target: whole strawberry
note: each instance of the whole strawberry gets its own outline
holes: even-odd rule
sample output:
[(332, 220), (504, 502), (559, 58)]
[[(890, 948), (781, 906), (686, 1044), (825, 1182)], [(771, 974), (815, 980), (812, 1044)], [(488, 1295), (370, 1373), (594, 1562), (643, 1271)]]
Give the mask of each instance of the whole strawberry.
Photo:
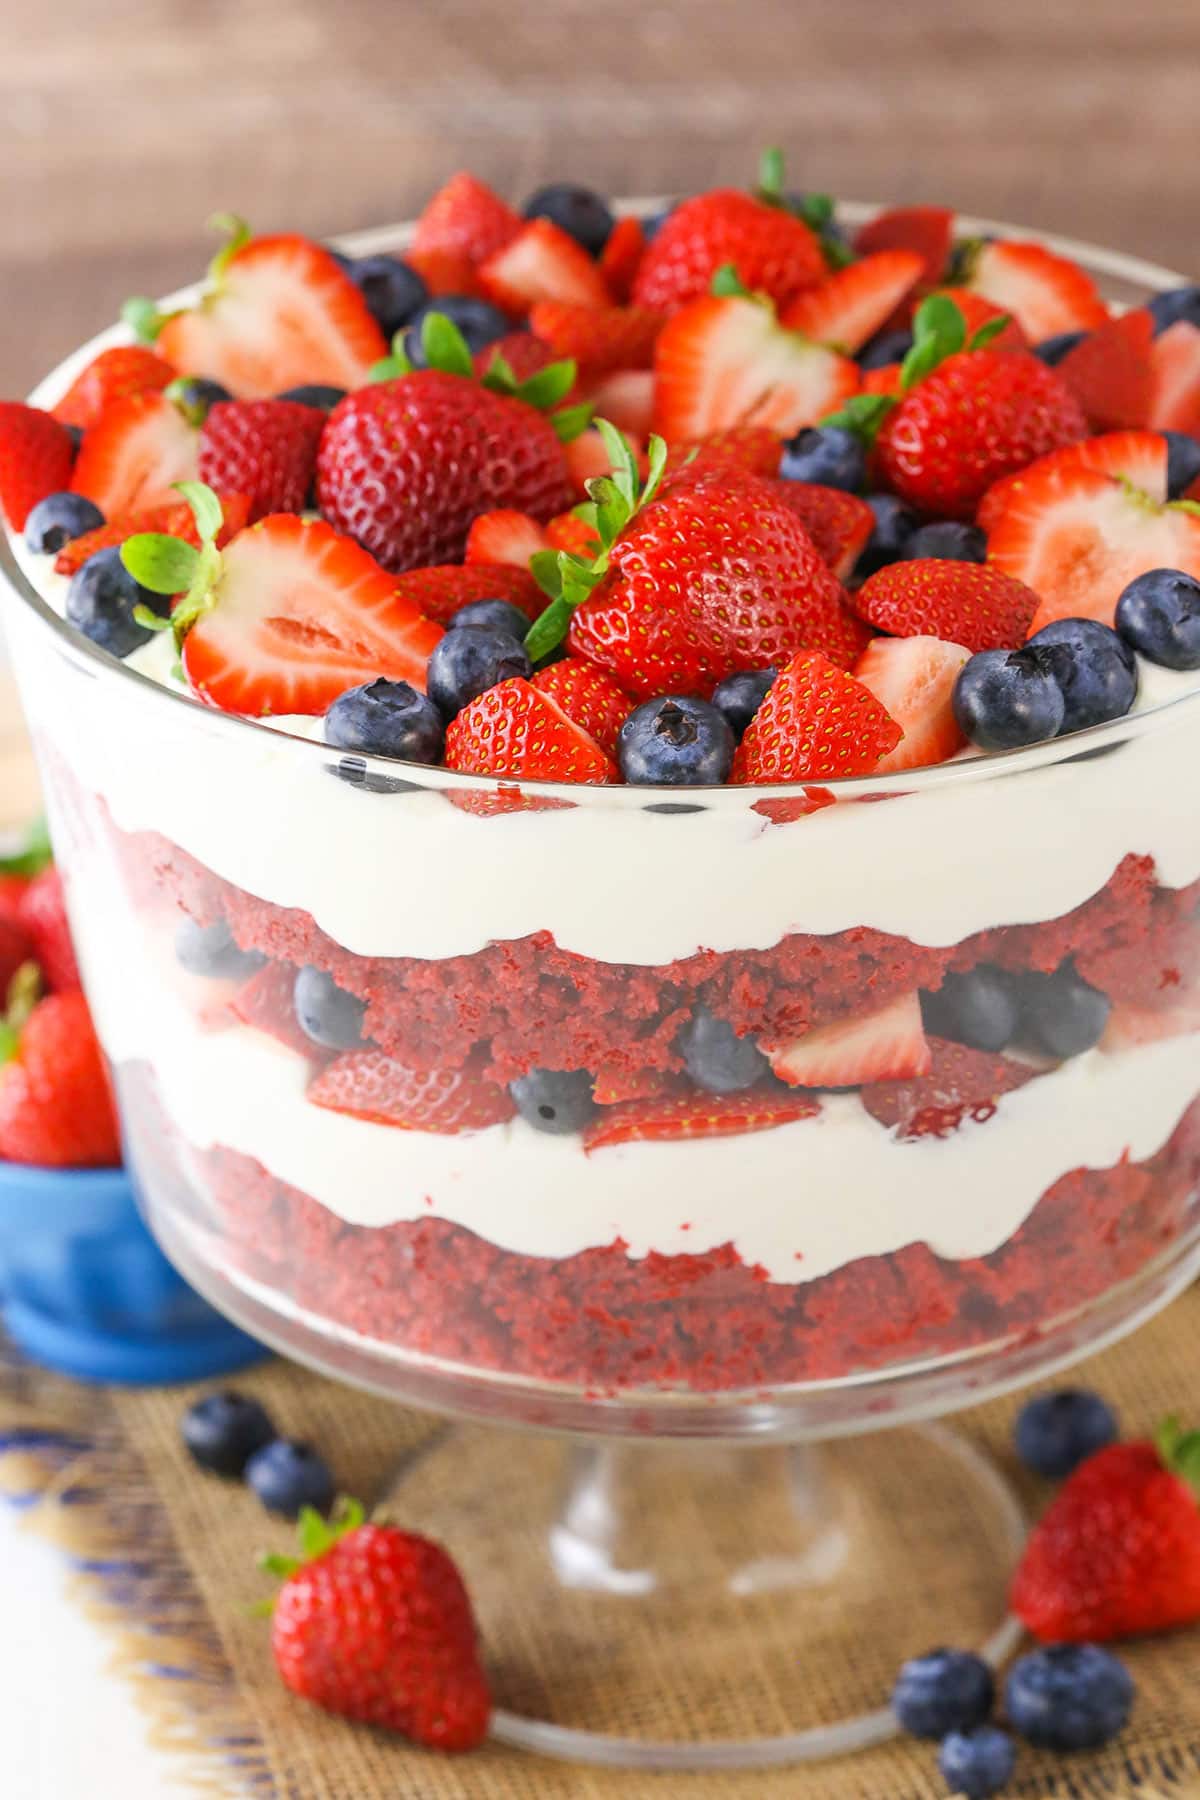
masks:
[(714, 273), (725, 265), (733, 265), (743, 286), (780, 302), (825, 279), (827, 268), (817, 235), (804, 223), (782, 208), (732, 189), (703, 193), (677, 206), (662, 224), (640, 261), (631, 296), (636, 306), (667, 313), (708, 292)]
[(9, 525), (17, 532), (23, 528), (28, 514), (42, 498), (69, 487), (75, 454), (74, 443), (66, 427), (47, 412), (15, 402), (0, 402), (0, 506)]
[(314, 407), (282, 399), (219, 402), (209, 410), (200, 434), (198, 459), (200, 479), (220, 493), (245, 493), (251, 500), (251, 521), (276, 513), (300, 513), (307, 505), (316, 466), (317, 447), (325, 422), (325, 414)]
[(106, 1069), (84, 996), (78, 992), (53, 994), (36, 1000), (37, 974), (33, 965), (25, 965), (10, 986), (8, 1014), (0, 1031), (0, 1044), (7, 1057), (0, 1065), (0, 1159), (36, 1165), (69, 1167), (116, 1166), (121, 1160), (118, 1128)]
[(872, 575), (850, 599), (857, 615), (892, 637), (932, 636), (964, 646), (972, 652), (994, 649), (1015, 649), (1024, 643), (1040, 597), (1023, 582), (993, 566), (937, 559), (916, 558), (885, 566)]
[(1184, 1433), (1175, 1419), (1167, 1419), (1154, 1440), (1112, 1445), (1087, 1458), (1071, 1475), (1031, 1535), (1013, 1581), (1010, 1599), (1013, 1611), (1038, 1639), (1064, 1642), (1096, 1642), (1171, 1629), (1200, 1620), (1200, 1433)]
[(425, 1746), (446, 1751), (466, 1751), (479, 1745), (487, 1734), (491, 1703), (486, 1678), (479, 1661), (475, 1623), (467, 1591), (453, 1562), (437, 1543), (388, 1525), (363, 1523), (362, 1508), (345, 1502), (330, 1525), (309, 1508), (300, 1515), (301, 1560), (270, 1556), (264, 1566), (284, 1578), (272, 1611), (272, 1649), (281, 1678), (291, 1691), (334, 1714), (401, 1734)]
[(61, 875), (56, 867), (50, 865), (37, 874), (28, 884), (18, 902), (18, 920), (32, 945), (34, 958), (39, 965), (45, 983), (53, 994), (78, 990), (81, 985), (66, 909)]

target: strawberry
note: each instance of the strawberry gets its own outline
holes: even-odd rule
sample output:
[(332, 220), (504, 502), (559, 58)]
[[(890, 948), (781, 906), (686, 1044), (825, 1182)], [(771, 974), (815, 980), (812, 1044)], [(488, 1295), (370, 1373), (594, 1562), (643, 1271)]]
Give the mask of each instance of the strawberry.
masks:
[(905, 249), (883, 250), (850, 264), (794, 298), (780, 314), (780, 324), (817, 342), (850, 355), (859, 350), (883, 325), (924, 274), (925, 264), (920, 253)]
[(475, 353), (473, 359), (474, 372), (481, 378), (486, 375), (498, 358), (506, 362), (518, 382), (529, 379), (558, 359), (549, 345), (529, 331), (521, 330), (511, 332)]
[(1174, 1003), (1152, 1006), (1133, 1003), (1118, 1003), (1112, 1007), (1099, 1047), (1105, 1051), (1114, 1052), (1178, 1036), (1189, 1035), (1200, 1030), (1200, 998), (1190, 995)]
[(937, 285), (944, 275), (952, 247), (954, 212), (943, 207), (918, 205), (885, 210), (860, 228), (855, 237), (855, 249), (861, 257), (885, 250), (897, 249), (910, 250), (923, 257), (923, 271), (920, 286), (925, 288)]
[[(570, 480), (575, 496), (586, 501), (589, 497), (587, 484), (590, 479), (612, 473), (612, 462), (610, 454), (599, 431), (594, 427), (590, 427), (563, 448)], [(642, 455), (642, 445), (634, 441), (632, 445), (635, 455)], [(620, 428), (628, 439), (635, 436), (626, 425)]]
[(616, 221), (599, 259), (600, 272), (613, 298), (622, 305), (628, 301), (646, 248), (647, 240), (640, 220), (628, 215)]
[(1016, 320), (1001, 307), (995, 305), (970, 289), (956, 286), (944, 286), (935, 290), (940, 296), (953, 302), (961, 313), (964, 320), (968, 339), (993, 320), (1005, 318), (1008, 324), (991, 340), (991, 348), (1024, 350), (1030, 347), (1028, 339)]
[(923, 1030), (918, 992), (914, 990), (870, 1011), (845, 1016), (815, 1028), (790, 1041), (767, 1049), (773, 1073), (789, 1085), (808, 1088), (858, 1086), (874, 1082), (905, 1079), (926, 1074), (931, 1066), (931, 1050)]
[(586, 1153), (608, 1146), (637, 1141), (667, 1141), (737, 1134), (767, 1129), (817, 1115), (820, 1106), (811, 1096), (789, 1095), (766, 1089), (727, 1094), (693, 1092), (639, 1099), (608, 1106), (602, 1115), (584, 1129), (583, 1142)]
[(689, 467), (712, 466), (718, 463), (749, 473), (771, 477), (777, 477), (782, 454), (782, 438), (765, 426), (733, 426), (695, 441), (669, 445), (664, 485), (671, 475)]
[(20, 531), (34, 505), (46, 497), (69, 487), (76, 446), (65, 426), (48, 413), (16, 402), (0, 402), (0, 507), (13, 530)]
[(323, 713), (345, 689), (377, 676), (406, 680), (423, 690), (427, 658), (443, 633), (398, 592), (396, 582), (361, 547), (322, 521), (303, 521), (291, 515), (273, 515), (239, 534), (220, 555), (220, 570), (183, 642), (182, 664), (192, 689), (204, 701), (223, 710), (253, 716)]
[(466, 539), (465, 560), (467, 564), (505, 564), (527, 569), (532, 555), (550, 547), (548, 536), (539, 522), (527, 514), (514, 509), (497, 509), (477, 516), (472, 522)]
[(1009, 504), (1020, 496), (1029, 482), (1039, 482), (1051, 475), (1066, 481), (1080, 468), (1126, 479), (1159, 503), (1166, 502), (1168, 487), (1168, 454), (1166, 441), (1160, 433), (1147, 431), (1121, 431), (1085, 439), (1046, 456), (994, 484), (983, 497), (976, 514), (977, 522), (988, 533), (996, 526)]
[(296, 971), (290, 964), (268, 962), (254, 972), (237, 990), (228, 1003), (229, 1012), (241, 1022), (267, 1034), (307, 1059), (315, 1054), (315, 1045), (298, 1023), (294, 998)]
[(219, 492), (242, 492), (250, 498), (252, 521), (273, 512), (301, 512), (307, 504), (315, 472), (317, 448), (326, 417), (319, 409), (288, 400), (264, 400), (220, 402), (210, 408), (200, 432), (198, 460), (200, 479)]
[(88, 364), (53, 408), (54, 416), (63, 422), (86, 430), (96, 423), (108, 404), (127, 395), (164, 389), (175, 379), (177, 372), (168, 361), (143, 345), (120, 345), (104, 350)]
[(547, 598), (527, 569), (506, 565), (474, 564), (465, 566), (449, 564), (409, 570), (396, 577), (393, 588), (396, 594), (430, 619), (444, 625), (464, 605), (482, 599), (504, 599), (526, 612), (531, 621), (545, 609)]
[(36, 960), (36, 950), (19, 915), (25, 889), (29, 887), (29, 882), (16, 877), (0, 877), (0, 993), (7, 994), (14, 978), (23, 965)]
[(59, 1167), (115, 1167), (121, 1160), (119, 1133), (107, 1072), (84, 996), (79, 991), (56, 993), (36, 1001), (36, 971), (28, 964), (10, 989), (10, 1013), (5, 1030), (7, 1055), (0, 1068), (0, 1158), (14, 1162)]
[(1143, 427), (1148, 421), (1154, 393), (1154, 320), (1145, 307), (1105, 322), (1076, 345), (1057, 365), (1060, 374), (1082, 406), (1092, 431), (1106, 432)]
[(1018, 647), (1024, 642), (1040, 600), (1037, 592), (1015, 577), (987, 565), (936, 559), (916, 559), (888, 565), (874, 573), (849, 599), (854, 611), (879, 629), (895, 637), (931, 636), (966, 647), (970, 652)]
[(1081, 467), (1071, 471), (1053, 468), (1029, 471), (989, 534), (989, 560), (994, 569), (1023, 582), (1041, 596), (1041, 603), (1029, 626), (1030, 634), (1060, 617), (1087, 617), (1112, 625), (1118, 596), (1135, 576), (1162, 566), (1200, 575), (1200, 518), (1175, 505), (1160, 506), (1101, 472)]
[(61, 874), (57, 868), (50, 864), (28, 883), (18, 903), (17, 918), (32, 947), (32, 954), (40, 969), (45, 985), (54, 993), (77, 991), (81, 985), (67, 914)]
[(980, 244), (970, 257), (970, 269), (965, 285), (1016, 319), (1029, 340), (1036, 344), (1050, 337), (1077, 330), (1091, 331), (1105, 324), (1110, 314), (1092, 279), (1079, 265), (1035, 242), (999, 241)]
[(824, 562), (842, 582), (848, 578), (875, 527), (874, 514), (866, 502), (858, 496), (817, 484), (779, 480), (771, 484), (779, 499), (800, 519)]
[(745, 783), (771, 783), (830, 779), (870, 773), (901, 740), (901, 729), (866, 686), (818, 653), (802, 651), (785, 664), (749, 725), (735, 755), (732, 780)]
[(902, 1139), (914, 1139), (924, 1136), (944, 1137), (956, 1130), (967, 1118), (982, 1124), (994, 1115), (998, 1098), (1031, 1080), (1037, 1071), (1029, 1065), (942, 1039), (929, 1039), (930, 1062), (925, 1072), (902, 1080), (890, 1080), (877, 1087), (867, 1085), (861, 1092), (862, 1105), (872, 1116)]
[(300, 1515), (301, 1560), (277, 1556), (264, 1559), (264, 1566), (283, 1580), (272, 1610), (271, 1647), (282, 1681), (292, 1692), (334, 1714), (403, 1735), (427, 1747), (451, 1752), (474, 1749), (487, 1735), (491, 1700), (478, 1653), (476, 1625), (467, 1591), (453, 1562), (438, 1544), (392, 1525), (364, 1523), (361, 1506), (344, 1501), (329, 1525), (309, 1507)]
[(446, 728), (445, 766), (462, 772), (511, 776), (523, 779), (595, 784), (604, 784), (617, 779), (615, 766), (593, 738), (567, 715), (554, 698), (516, 676), (484, 692), (460, 711)]
[(1153, 387), (1146, 423), (1156, 429), (1181, 431), (1200, 437), (1200, 329), (1186, 319), (1181, 319), (1159, 334), (1152, 347)]
[(162, 393), (148, 392), (113, 401), (83, 439), (70, 486), (94, 501), (109, 519), (176, 501), (175, 484), (198, 477), (198, 433), (175, 404)]
[(511, 506), (543, 520), (564, 509), (570, 498), (566, 462), (552, 423), (525, 401), (488, 391), (464, 376), (427, 368), (364, 388), (340, 402), (326, 423), (318, 455), (317, 489), (321, 510), (333, 524), (354, 537), (392, 571), (408, 570), (462, 556), (470, 523), (480, 512)]
[(899, 744), (876, 764), (875, 774), (943, 762), (962, 748), (965, 741), (952, 710), (952, 695), (956, 677), (971, 653), (964, 647), (929, 635), (898, 638), (877, 638), (868, 645), (853, 670), (855, 678), (870, 690), (903, 732)]
[(434, 253), (455, 255), (476, 267), (519, 235), (523, 222), (518, 214), (483, 182), (465, 171), (451, 177), (426, 205), (414, 229), (410, 252), (415, 259), (426, 259)]
[(431, 297), (455, 295), (482, 298), (476, 275), (477, 264), (471, 257), (451, 249), (433, 248), (422, 250), (411, 245), (404, 251), (404, 259), (422, 278)]
[(600, 548), (600, 541), (594, 524), (579, 511), (574, 509), (558, 515), (548, 521), (544, 529), (547, 546), (557, 550), (566, 550), (590, 560)]
[(587, 396), (594, 417), (605, 418), (625, 434), (644, 438), (652, 427), (655, 399), (655, 378), (650, 370), (617, 370), (589, 382)]
[(1179, 1628), (1200, 1618), (1200, 1433), (1184, 1433), (1174, 1419), (1167, 1419), (1153, 1440), (1112, 1444), (1091, 1455), (1074, 1470), (1031, 1533), (1011, 1585), (1010, 1607), (1035, 1637), (1043, 1641), (1092, 1643)]
[(188, 374), (218, 380), (238, 398), (270, 397), (302, 383), (322, 383), (352, 390), (366, 381), (372, 364), (386, 354), (387, 345), (358, 288), (325, 248), (301, 236), (289, 234), (244, 239), (238, 234), (213, 262), (208, 293), (194, 306), (168, 316), (159, 326), (156, 342), (161, 355)]
[(548, 345), (557, 357), (574, 359), (582, 382), (615, 370), (650, 368), (653, 363), (655, 342), (663, 323), (662, 315), (642, 308), (569, 304), (552, 300), (536, 301), (529, 313), (529, 330)]
[(664, 221), (643, 255), (632, 289), (633, 304), (668, 313), (708, 293), (713, 276), (723, 266), (732, 264), (743, 287), (782, 302), (822, 281), (828, 272), (817, 234), (791, 213), (735, 190), (713, 190), (680, 203)]
[(510, 1120), (516, 1110), (506, 1088), (485, 1080), (470, 1068), (431, 1070), (414, 1069), (377, 1050), (360, 1050), (336, 1057), (309, 1084), (306, 1097), (311, 1103), (330, 1110), (398, 1128), (449, 1134), (478, 1130)]
[(857, 365), (834, 351), (807, 341), (778, 322), (771, 308), (752, 299), (710, 295), (679, 308), (659, 335), (655, 353), (655, 429), (669, 441), (698, 438), (735, 426), (760, 425), (787, 436), (833, 411), (858, 389)]
[(485, 295), (495, 304), (516, 317), (523, 317), (537, 301), (551, 301), (588, 307), (607, 307), (612, 299), (596, 264), (576, 240), (547, 218), (537, 218), (523, 224), (514, 239), (488, 257), (479, 270), (479, 283)]
[(532, 677), (532, 685), (540, 692), (551, 697), (564, 714), (593, 738), (607, 756), (616, 761), (618, 734), (634, 703), (603, 670), (580, 658), (566, 657), (542, 669)]
[[(58, 554), (54, 564), (55, 573), (70, 575), (100, 549), (120, 545), (136, 534), (148, 532), (178, 537), (198, 548), (200, 542), (191, 508), (186, 502), (180, 501), (173, 504), (150, 508), (126, 515), (68, 542)], [(219, 496), (224, 521), (215, 541), (220, 548), (249, 523), (252, 506), (247, 496), (234, 493), (224, 493)]]

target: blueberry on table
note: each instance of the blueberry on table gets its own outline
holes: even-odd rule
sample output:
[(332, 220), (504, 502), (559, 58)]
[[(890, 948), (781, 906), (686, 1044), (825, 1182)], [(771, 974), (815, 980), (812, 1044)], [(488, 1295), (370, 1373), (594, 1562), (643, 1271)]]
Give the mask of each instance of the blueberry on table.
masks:
[(908, 539), (917, 526), (917, 518), (914, 512), (895, 496), (888, 494), (872, 494), (865, 496), (875, 518), (874, 528), (856, 563), (854, 573), (860, 580), (903, 558)]
[(994, 1700), (994, 1675), (988, 1663), (975, 1653), (941, 1647), (909, 1660), (902, 1666), (892, 1693), (892, 1708), (902, 1729), (914, 1736), (940, 1739), (952, 1731), (970, 1731), (987, 1720)]
[(309, 406), (321, 411), (330, 412), (346, 395), (346, 390), (335, 386), (324, 384), (302, 384), (283, 391), (276, 398)]
[(1033, 354), (1046, 365), (1053, 367), (1058, 365), (1088, 334), (1082, 330), (1073, 330), (1052, 335), (1033, 346)]
[(776, 678), (777, 672), (773, 667), (764, 670), (736, 672), (718, 683), (712, 694), (712, 703), (724, 716), (737, 740), (741, 738)]
[(1067, 662), (1067, 652), (1058, 646), (1026, 647), (1015, 651), (993, 650), (976, 653), (963, 666), (953, 689), (953, 709), (956, 720), (967, 739), (983, 750), (997, 751), (1023, 747), (1051, 739), (1059, 733), (1065, 716), (1065, 698), (1057, 677)]
[(629, 783), (655, 785), (718, 785), (728, 780), (735, 748), (735, 736), (725, 716), (715, 705), (692, 697), (680, 696), (648, 700), (633, 710), (620, 729), (617, 746), (619, 766), (624, 779)]
[(335, 1484), (328, 1466), (312, 1447), (300, 1441), (275, 1438), (252, 1455), (244, 1469), (245, 1480), (267, 1510), (294, 1519), (305, 1506), (323, 1514), (328, 1513), (335, 1499)]
[(987, 541), (985, 533), (977, 526), (960, 521), (947, 520), (931, 522), (918, 527), (906, 542), (903, 560), (930, 559), (978, 563), (983, 564), (987, 559)]
[(1151, 298), (1147, 305), (1154, 321), (1155, 336), (1182, 319), (1200, 328), (1200, 286), (1187, 285), (1162, 291)]
[(361, 293), (369, 311), (387, 339), (408, 323), (429, 298), (427, 286), (419, 273), (403, 260), (387, 254), (378, 254), (360, 258), (349, 263), (347, 272)]
[(448, 621), (447, 629), (452, 631), (467, 626), (480, 626), (503, 633), (522, 642), (530, 624), (530, 620), (519, 608), (510, 602), (498, 598), (472, 601), (458, 608)]
[(971, 1800), (988, 1800), (1001, 1791), (1012, 1775), (1016, 1760), (1016, 1747), (1008, 1733), (996, 1726), (984, 1724), (968, 1732), (955, 1731), (948, 1734), (940, 1746), (938, 1759), (939, 1769), (950, 1790)]
[(250, 975), (264, 963), (265, 957), (259, 952), (243, 950), (238, 946), (226, 921), (219, 920), (205, 927), (192, 918), (185, 918), (178, 927), (175, 938), (175, 954), (180, 965), (190, 973), (207, 978), (241, 979)]
[(837, 426), (815, 427), (802, 429), (784, 443), (779, 472), (780, 478), (856, 492), (863, 487), (866, 477), (866, 453), (861, 440), (856, 434)]
[(613, 213), (604, 199), (586, 186), (569, 183), (555, 183), (539, 187), (525, 202), (522, 211), (525, 219), (546, 218), (574, 239), (593, 257), (598, 257), (604, 249), (615, 223)]
[(436, 704), (406, 681), (381, 678), (347, 690), (332, 703), (324, 717), (325, 741), (334, 747), (434, 765), (441, 759), (444, 737), (444, 722)]
[(26, 547), (34, 554), (55, 555), (70, 541), (88, 532), (102, 527), (106, 522), (104, 513), (87, 497), (69, 490), (48, 495), (31, 509), (26, 518), (24, 536)]
[(522, 640), (484, 625), (463, 625), (447, 633), (434, 648), (427, 665), (426, 680), (428, 697), (448, 720), (482, 693), (507, 679), (530, 676), (532, 665)]
[(688, 1072), (699, 1087), (713, 1093), (736, 1093), (753, 1086), (769, 1074), (769, 1061), (749, 1037), (739, 1037), (727, 1021), (716, 1016), (702, 1003), (697, 1003), (690, 1019), (680, 1033), (679, 1044)]
[(1180, 570), (1161, 568), (1138, 575), (1123, 591), (1116, 606), (1116, 628), (1122, 639), (1152, 662), (1176, 670), (1190, 670), (1200, 667), (1200, 582)]
[(1064, 715), (1059, 736), (1127, 715), (1136, 700), (1139, 685), (1136, 659), (1122, 638), (1109, 627), (1095, 620), (1069, 618), (1053, 621), (1028, 641), (1031, 646), (1060, 645), (1069, 655), (1057, 668), (1058, 683), (1064, 698)]
[(294, 1004), (297, 1020), (305, 1034), (315, 1042), (329, 1048), (343, 1050), (359, 1048), (364, 1042), (362, 1028), (365, 1011), (365, 1002), (339, 986), (329, 974), (311, 965), (306, 965), (297, 972), (293, 993)]
[(184, 1444), (192, 1458), (200, 1467), (222, 1476), (241, 1477), (249, 1458), (277, 1437), (276, 1430), (265, 1408), (256, 1400), (229, 1390), (206, 1395), (192, 1404), (183, 1415), (180, 1428)]
[(409, 362), (416, 368), (427, 367), (424, 349), (421, 339), (424, 319), (429, 313), (438, 313), (449, 319), (460, 331), (470, 351), (477, 352), (508, 333), (513, 328), (507, 316), (489, 303), (471, 296), (443, 295), (430, 300), (418, 309), (405, 332), (403, 347)]
[(546, 1069), (534, 1069), (509, 1083), (509, 1091), (520, 1116), (536, 1130), (553, 1135), (564, 1135), (580, 1131), (595, 1116), (594, 1087), (591, 1075), (586, 1071), (562, 1071)]
[(1169, 500), (1180, 499), (1200, 475), (1200, 439), (1184, 432), (1168, 430), (1161, 432), (1168, 445), (1168, 462), (1167, 483)]
[(1020, 1018), (1019, 1035), (1035, 1049), (1061, 1061), (1092, 1049), (1101, 1039), (1112, 1007), (1108, 996), (1082, 979), (1069, 961), (1050, 974), (1027, 972), (1016, 979), (1016, 992)]
[(1134, 1683), (1126, 1667), (1115, 1655), (1092, 1644), (1062, 1644), (1041, 1648), (1019, 1658), (1010, 1669), (1005, 1686), (1005, 1710), (1014, 1730), (1036, 1747), (1065, 1752), (1099, 1747), (1116, 1736), (1128, 1720), (1134, 1697)]
[(913, 344), (912, 332), (904, 330), (892, 330), (878, 333), (867, 342), (858, 353), (857, 360), (861, 369), (867, 371), (903, 362)]
[(1088, 1457), (1116, 1440), (1119, 1426), (1112, 1410), (1098, 1394), (1086, 1389), (1064, 1389), (1039, 1395), (1027, 1402), (1018, 1415), (1013, 1432), (1016, 1452), (1026, 1466), (1049, 1479), (1063, 1479)]
[(134, 618), (135, 607), (144, 606), (163, 617), (171, 601), (141, 586), (124, 567), (118, 545), (97, 551), (75, 573), (66, 592), (65, 619), (95, 644), (122, 659), (148, 641), (155, 633)]
[(994, 965), (984, 963), (968, 971), (948, 973), (938, 991), (922, 994), (923, 1023), (930, 1033), (984, 1052), (997, 1053), (1009, 1044), (1017, 1027), (1018, 1013), (1011, 975)]

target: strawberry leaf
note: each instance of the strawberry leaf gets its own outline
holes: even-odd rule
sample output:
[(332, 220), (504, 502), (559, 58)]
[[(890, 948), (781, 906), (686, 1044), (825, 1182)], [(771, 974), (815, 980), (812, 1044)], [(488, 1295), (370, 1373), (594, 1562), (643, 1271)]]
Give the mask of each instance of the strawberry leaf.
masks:
[(883, 421), (897, 403), (892, 396), (859, 394), (849, 397), (840, 408), (818, 420), (819, 427), (836, 427), (853, 433), (869, 447), (873, 442)]
[(515, 396), (538, 410), (547, 411), (555, 407), (568, 394), (575, 383), (577, 372), (577, 365), (574, 359), (566, 359), (549, 365), (514, 387)]
[[(647, 476), (641, 495), (639, 504), (644, 506), (654, 498), (660, 486), (667, 465), (668, 449), (664, 440), (655, 434), (650, 437), (647, 448)], [(691, 461), (697, 452), (693, 449), (687, 460)]]
[(550, 422), (560, 442), (567, 443), (574, 441), (592, 422), (594, 409), (591, 402), (582, 402), (570, 407), (562, 408), (549, 415)]
[(251, 233), (247, 220), (232, 212), (219, 211), (211, 215), (207, 222), (207, 228), (225, 236), (226, 241), (216, 253), (209, 265), (209, 275), (215, 281), (219, 280), (229, 262), (250, 241)]
[(184, 540), (161, 533), (140, 533), (127, 539), (120, 547), (120, 559), (124, 567), (139, 585), (154, 593), (172, 595), (186, 591), (194, 580), (200, 560), (200, 552)]
[(41, 994), (42, 980), (38, 964), (28, 960), (19, 966), (12, 977), (7, 992), (4, 1012), (0, 1019), (0, 1063), (9, 1061), (16, 1055), (21, 1033)]
[(45, 818), (41, 816), (35, 820), (28, 830), (21, 848), (9, 856), (0, 859), (0, 874), (27, 878), (37, 874), (52, 861), (52, 852), (48, 828)]
[(720, 266), (713, 274), (710, 284), (710, 292), (716, 297), (755, 300), (756, 296), (743, 283), (734, 264), (727, 263)]
[(966, 347), (972, 351), (985, 348), (1003, 333), (1011, 323), (1011, 314), (1002, 314), (995, 318), (986, 321), (970, 336)]
[(780, 206), (784, 204), (785, 159), (782, 149), (777, 146), (764, 148), (759, 163), (757, 197), (769, 204)]
[(608, 454), (612, 471), (612, 479), (620, 493), (628, 503), (631, 511), (635, 505), (639, 482), (637, 463), (628, 439), (609, 420), (597, 419), (596, 425)]
[(1177, 1415), (1168, 1415), (1158, 1425), (1154, 1434), (1154, 1444), (1165, 1467), (1187, 1483), (1200, 1496), (1200, 1431), (1185, 1431)]
[(529, 566), (530, 571), (541, 590), (553, 600), (561, 599), (562, 593), (562, 579), (559, 567), (559, 553), (551, 549), (536, 551), (530, 558)]
[(914, 342), (901, 366), (901, 388), (906, 391), (915, 385), (948, 357), (962, 350), (966, 343), (966, 324), (963, 314), (954, 301), (943, 295), (934, 294), (927, 297), (917, 309), (913, 323)]
[(428, 367), (442, 372), (471, 377), (474, 373), (472, 354), (460, 330), (446, 314), (432, 310), (423, 318), (421, 330), (421, 344)]
[(530, 628), (525, 637), (524, 644), (531, 661), (538, 662), (556, 648), (564, 639), (569, 628), (573, 607), (566, 599), (561, 597), (552, 601)]
[(153, 345), (170, 315), (161, 313), (154, 301), (144, 296), (136, 296), (125, 300), (120, 309), (120, 318), (132, 330), (139, 342)]
[(220, 500), (214, 490), (203, 482), (187, 480), (173, 484), (176, 491), (180, 493), (191, 509), (202, 544), (215, 541), (224, 521)]

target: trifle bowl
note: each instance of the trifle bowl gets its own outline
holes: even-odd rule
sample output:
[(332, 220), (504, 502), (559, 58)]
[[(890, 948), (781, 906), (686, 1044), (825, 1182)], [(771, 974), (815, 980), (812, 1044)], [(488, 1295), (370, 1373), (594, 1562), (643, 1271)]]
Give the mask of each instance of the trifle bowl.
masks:
[[(343, 750), (320, 740), (320, 720), (255, 721), (198, 704), (175, 683), (117, 661), (66, 624), (54, 579), (8, 547), (8, 629), (68, 884), (83, 975), (117, 1088), (132, 1167), (151, 1227), (190, 1280), (253, 1334), (335, 1376), (462, 1421), (398, 1474), (392, 1506), (431, 1526), (462, 1554), (487, 1627), (502, 1631), (505, 1587), (535, 1583), (566, 1671), (602, 1650), (625, 1694), (701, 1689), (730, 1634), (797, 1668), (846, 1664), (837, 1703), (803, 1692), (786, 1721), (766, 1706), (749, 1736), (648, 1738), (578, 1673), (549, 1695), (500, 1672), (501, 1735), (557, 1754), (654, 1766), (766, 1763), (831, 1752), (887, 1735), (886, 1677), (903, 1656), (953, 1634), (1005, 1652), (1004, 1573), (1021, 1528), (1016, 1503), (968, 1441), (923, 1421), (1060, 1368), (1146, 1318), (1199, 1267), (1200, 824), (1186, 775), (1200, 748), (1195, 676), (1144, 667), (1138, 704), (1121, 718), (1026, 748), (813, 784), (647, 787), (505, 780)], [(1131, 294), (1174, 278), (1097, 254), (1091, 265)], [(919, 1549), (931, 1536), (955, 1544), (934, 1597)], [(34, 397), (53, 400), (71, 377), (66, 368)], [(446, 1468), (459, 1499), (445, 1518)]]

